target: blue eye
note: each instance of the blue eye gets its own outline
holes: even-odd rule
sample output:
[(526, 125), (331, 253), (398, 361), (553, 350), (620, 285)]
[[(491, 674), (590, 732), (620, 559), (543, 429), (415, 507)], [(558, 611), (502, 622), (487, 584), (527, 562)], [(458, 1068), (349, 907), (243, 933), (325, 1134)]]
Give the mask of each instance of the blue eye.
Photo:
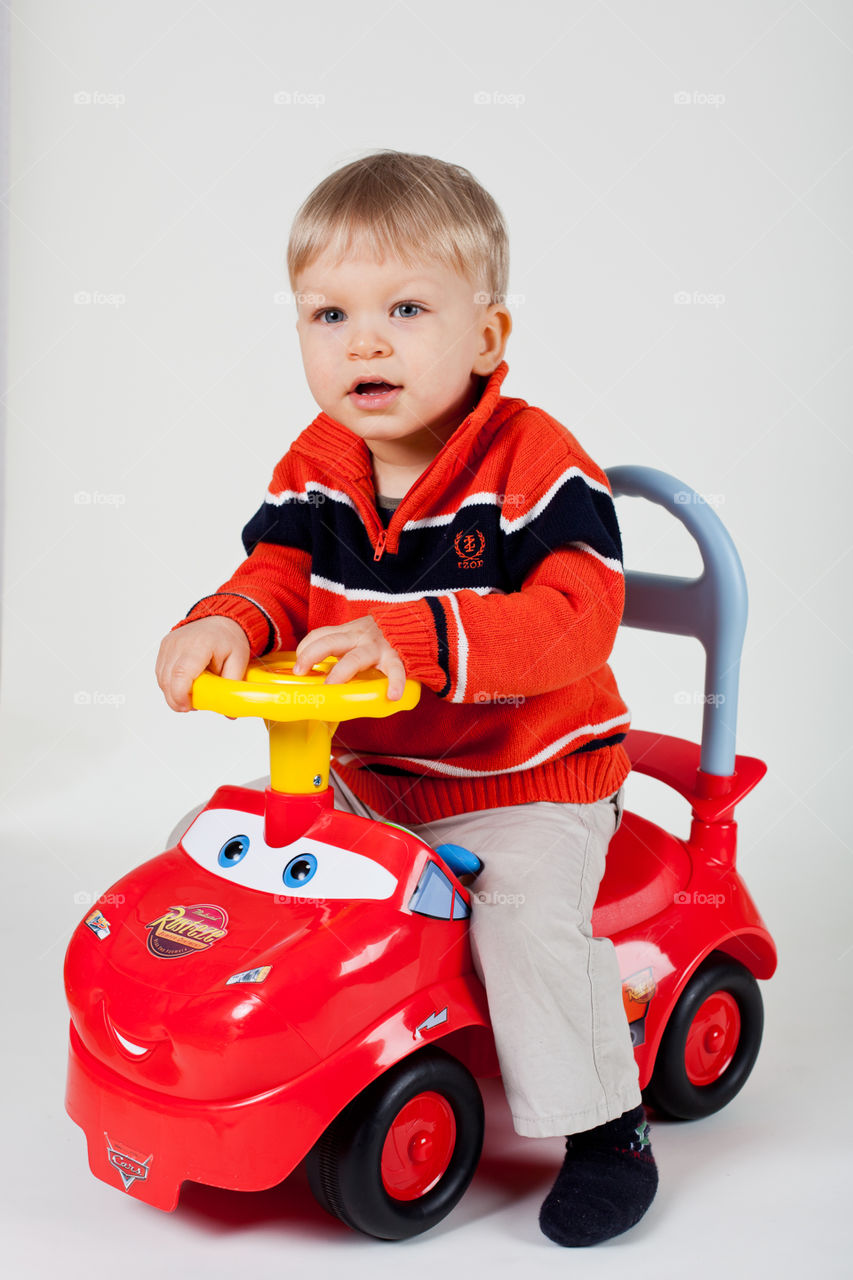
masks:
[(287, 864), (283, 872), (283, 881), (286, 886), (292, 888), (297, 888), (307, 883), (315, 874), (317, 867), (317, 859), (313, 854), (306, 852), (296, 856)]
[(243, 859), (248, 851), (250, 843), (249, 838), (244, 835), (238, 835), (229, 839), (221, 848), (218, 855), (218, 862), (221, 867), (228, 868), (233, 867)]

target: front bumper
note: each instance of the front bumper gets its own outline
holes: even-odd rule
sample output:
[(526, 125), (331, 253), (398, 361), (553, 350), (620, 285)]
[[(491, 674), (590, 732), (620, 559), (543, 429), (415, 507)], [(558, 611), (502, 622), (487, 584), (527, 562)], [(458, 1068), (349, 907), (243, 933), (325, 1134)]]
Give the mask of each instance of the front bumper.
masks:
[[(168, 1095), (131, 1082), (97, 1059), (86, 1047), (71, 1022), (65, 1110), (86, 1135), (90, 1170), (96, 1177), (154, 1207), (169, 1211), (177, 1206), (182, 1182), (189, 1180), (231, 1190), (258, 1191), (277, 1185), (295, 1168), (346, 1104), (393, 1064), (427, 1043), (441, 1042), (447, 1033), (468, 1027), (483, 1031), (489, 1026), (485, 994), (472, 975), (425, 988), (318, 1065), (285, 1084), (253, 1096), (219, 1101), (196, 1101)], [(448, 1018), (431, 1025), (429, 1015), (445, 1006)]]
[(305, 1155), (328, 1122), (308, 1100), (308, 1087), (295, 1091), (293, 1083), (254, 1097), (222, 1102), (196, 1102), (172, 1097), (130, 1083), (88, 1052), (71, 1023), (65, 1110), (86, 1135), (90, 1169), (98, 1178), (159, 1209), (170, 1211), (176, 1207), (182, 1182), (190, 1180), (234, 1190), (261, 1190), (281, 1182)]

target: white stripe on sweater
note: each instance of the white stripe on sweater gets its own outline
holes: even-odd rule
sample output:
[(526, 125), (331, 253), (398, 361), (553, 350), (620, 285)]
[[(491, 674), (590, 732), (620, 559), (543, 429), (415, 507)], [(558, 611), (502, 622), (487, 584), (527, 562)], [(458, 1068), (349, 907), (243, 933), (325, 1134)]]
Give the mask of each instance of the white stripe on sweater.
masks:
[(623, 564), (618, 560), (606, 557), (601, 554), (588, 544), (580, 541), (574, 541), (567, 544), (568, 547), (577, 549), (585, 552), (591, 555), (608, 568), (624, 576)]
[(288, 489), (277, 492), (268, 489), (264, 501), (269, 504), (279, 506), (289, 501), (295, 501), (305, 504), (312, 502), (311, 493), (318, 493), (331, 500), (338, 501), (357, 511), (356, 505), (347, 493), (331, 488), (319, 482), (310, 480), (306, 484), (304, 490), (297, 491)]
[[(526, 512), (514, 518), (501, 515), (500, 525), (504, 532), (511, 533), (518, 531), (542, 512), (563, 485), (573, 478), (580, 477), (592, 489), (610, 496), (610, 490), (606, 485), (588, 475), (576, 466), (571, 466), (561, 473), (537, 502)], [(468, 506), (486, 503), (503, 507), (510, 505), (509, 500), (516, 495), (487, 491), (480, 491), (466, 496), (455, 510), (446, 514), (406, 521), (403, 528), (409, 531), (422, 528), (442, 526), (451, 523), (462, 509)], [(315, 492), (357, 510), (356, 505), (347, 493), (327, 486), (318, 481), (308, 480), (303, 491), (289, 489), (276, 492), (269, 490), (265, 496), (265, 502), (279, 506), (288, 501), (311, 502), (310, 493)]]
[(453, 594), (448, 593), (447, 598), (456, 623), (457, 631), (457, 655), (456, 688), (450, 701), (455, 702), (463, 702), (467, 684), (467, 666), (469, 647), (466, 633), (463, 626), (458, 603)]
[(524, 527), (538, 516), (548, 505), (561, 487), (575, 477), (579, 477), (586, 483), (588, 487), (610, 496), (610, 491), (606, 485), (589, 476), (576, 466), (571, 466), (561, 473), (539, 500), (526, 512), (513, 519), (501, 513), (500, 526), (507, 534), (516, 532)]
[[(574, 476), (579, 476), (592, 488), (609, 494), (607, 487), (573, 466), (562, 473), (530, 511), (513, 519), (506, 517), (502, 512), (499, 523), (505, 533), (518, 532), (545, 508), (561, 486)], [(332, 501), (338, 501), (357, 512), (357, 507), (348, 494), (317, 482), (308, 480), (304, 491), (284, 490), (276, 493), (269, 490), (264, 498), (267, 504), (279, 506), (290, 500), (307, 504), (312, 502), (312, 494), (316, 493)], [(459, 511), (466, 506), (486, 502), (503, 506), (508, 495), (482, 491), (467, 496), (455, 511), (448, 514), (407, 521), (403, 527), (403, 531), (442, 526), (452, 523)], [(587, 543), (582, 541), (573, 541), (566, 545), (591, 555), (607, 568), (620, 574), (624, 573), (623, 564), (617, 559), (603, 556)], [(387, 595), (375, 596), (356, 592), (346, 598), (359, 599), (387, 599)], [(497, 588), (475, 588), (480, 594)], [(402, 599), (422, 598), (415, 595), (395, 597)]]
[[(516, 772), (532, 768), (545, 762), (578, 737), (597, 736), (622, 724), (631, 723), (630, 708), (624, 715), (593, 725), (587, 724), (560, 738), (518, 764), (501, 769), (473, 770), (451, 765), (442, 760), (432, 760), (421, 757), (411, 757), (395, 755), (382, 756), (383, 760), (421, 765), (449, 777), (485, 777)], [(354, 753), (345, 753), (336, 758), (345, 765), (365, 757)]]
[(449, 587), (423, 592), (391, 592), (375, 590), (367, 588), (346, 588), (342, 583), (333, 581), (316, 574), (312, 574), (310, 580), (311, 585), (341, 596), (348, 600), (376, 601), (381, 603), (412, 602), (425, 600), (425, 596), (448, 595), (463, 591), (472, 591), (479, 595), (498, 594), (507, 594), (499, 588), (488, 586), (471, 586)]
[[(530, 510), (514, 519), (501, 515), (500, 525), (504, 532), (511, 533), (520, 529), (544, 510), (559, 489), (573, 477), (581, 477), (589, 487), (610, 496), (610, 489), (604, 484), (589, 476), (577, 466), (571, 466), (561, 473), (545, 493)], [(459, 511), (470, 505), (481, 505), (486, 503), (504, 508), (514, 505), (512, 500), (516, 495), (487, 491), (479, 491), (466, 496), (455, 510), (448, 514), (407, 521), (403, 528), (412, 529), (438, 526), (451, 523)]]

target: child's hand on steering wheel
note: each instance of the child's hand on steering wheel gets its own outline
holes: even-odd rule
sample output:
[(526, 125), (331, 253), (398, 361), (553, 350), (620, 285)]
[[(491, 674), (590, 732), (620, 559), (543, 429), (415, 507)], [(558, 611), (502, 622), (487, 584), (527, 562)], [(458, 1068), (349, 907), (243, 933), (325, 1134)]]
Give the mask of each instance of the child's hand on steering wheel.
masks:
[(161, 643), (156, 662), (156, 678), (168, 704), (174, 711), (187, 712), (192, 710), (191, 692), (194, 679), (206, 668), (223, 677), (238, 680), (242, 679), (251, 655), (249, 642), (243, 629), (231, 619), (221, 616), (212, 616), (190, 622), (168, 633)]
[(305, 674), (316, 663), (329, 656), (336, 656), (338, 660), (325, 679), (325, 684), (338, 684), (349, 680), (359, 673), (371, 668), (376, 668), (388, 677), (388, 700), (397, 700), (402, 696), (406, 679), (406, 671), (398, 651), (390, 645), (372, 615), (366, 615), (343, 625), (318, 627), (306, 634), (297, 646), (293, 674)]

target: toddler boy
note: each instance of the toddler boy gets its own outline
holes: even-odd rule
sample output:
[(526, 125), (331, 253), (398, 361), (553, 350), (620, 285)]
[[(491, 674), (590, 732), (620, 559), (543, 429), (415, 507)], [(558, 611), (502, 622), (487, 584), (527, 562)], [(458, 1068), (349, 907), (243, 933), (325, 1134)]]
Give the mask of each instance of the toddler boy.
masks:
[(467, 170), (429, 157), (382, 150), (337, 170), (312, 192), (297, 213), (288, 248), (288, 268), (298, 307), (297, 327), (308, 385), (321, 411), (276, 466), (266, 499), (242, 533), (247, 558), (215, 593), (200, 600), (160, 644), (156, 677), (171, 708), (189, 711), (191, 682), (204, 669), (241, 680), (251, 656), (295, 648), (299, 673), (331, 654), (339, 658), (326, 681), (338, 684), (373, 666), (387, 675), (389, 699), (400, 697), (407, 674), (424, 686), (418, 709), (409, 716), (345, 722), (334, 736), (331, 781), (337, 807), (402, 823), (431, 845), (453, 841), (473, 849), (485, 863), (473, 894), (471, 940), (475, 966), (485, 985), (502, 1075), (516, 1131), (527, 1136), (567, 1135), (566, 1158), (540, 1211), (541, 1230), (562, 1246), (591, 1245), (634, 1226), (654, 1198), (657, 1182), (612, 942), (591, 937), (590, 920), (609, 841), (622, 816), (622, 784), (631, 766), (622, 743), (631, 719), (607, 664), (625, 603), (621, 540), (607, 477), (566, 428), (540, 409), (499, 393), (506, 373), (508, 241), (499, 207)]

